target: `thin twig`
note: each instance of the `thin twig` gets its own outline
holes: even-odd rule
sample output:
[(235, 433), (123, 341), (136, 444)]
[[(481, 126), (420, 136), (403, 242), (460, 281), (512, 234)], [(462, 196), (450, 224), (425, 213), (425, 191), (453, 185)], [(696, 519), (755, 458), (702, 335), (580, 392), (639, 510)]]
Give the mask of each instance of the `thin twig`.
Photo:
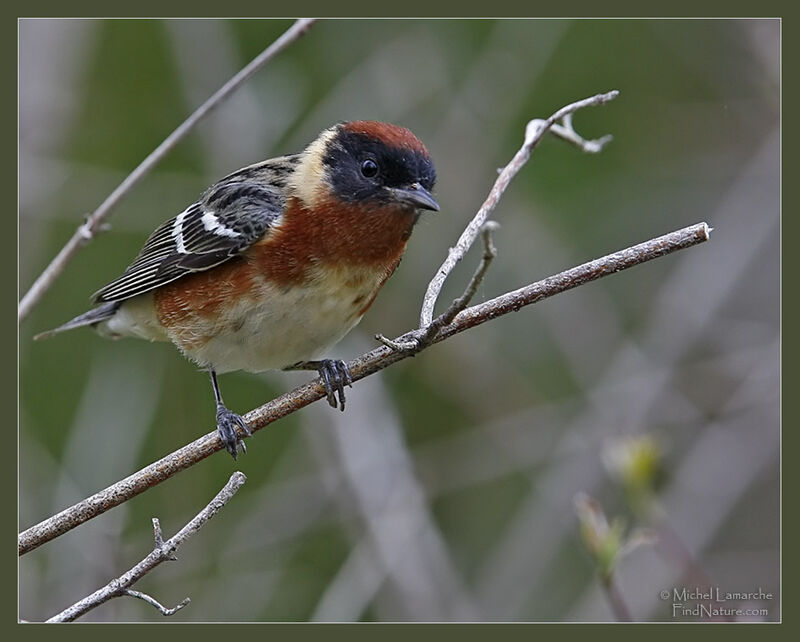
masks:
[(412, 340), (404, 342), (395, 341), (395, 340), (387, 338), (384, 334), (379, 333), (375, 335), (375, 339), (392, 350), (409, 353), (410, 357), (420, 347), (421, 343), (419, 340)]
[(153, 551), (134, 567), (102, 588), (47, 620), (47, 622), (65, 622), (72, 621), (113, 598), (128, 595), (142, 599), (156, 607), (165, 615), (171, 615), (190, 602), (187, 597), (173, 609), (168, 609), (146, 594), (133, 591), (128, 588), (164, 561), (176, 560), (173, 553), (190, 537), (195, 533), (230, 500), (246, 481), (245, 475), (238, 471), (232, 474), (228, 482), (206, 507), (202, 510), (174, 536), (164, 543), (157, 518), (153, 520), (155, 534), (154, 538), (155, 544)]
[[(152, 520), (154, 535), (154, 549), (162, 549), (164, 545), (163, 535), (159, 519), (155, 516)], [(177, 557), (171, 554), (168, 558), (169, 561), (177, 561)]]
[[(598, 153), (614, 138), (610, 134), (594, 140), (587, 140), (580, 136), (575, 130), (572, 124), (572, 113), (563, 116), (561, 124), (553, 124), (550, 129), (551, 133), (564, 140), (570, 143), (587, 153)], [(538, 123), (543, 121), (532, 121)]]
[(481, 261), (462, 295), (453, 301), (448, 309), (432, 321), (428, 326), (421, 330), (419, 336), (415, 339), (404, 343), (400, 343), (387, 338), (383, 334), (378, 334), (374, 337), (385, 345), (395, 350), (417, 352), (431, 343), (433, 339), (442, 327), (450, 323), (456, 315), (465, 309), (476, 293), (492, 261), (497, 253), (491, 236), (492, 232), (499, 228), (499, 224), (493, 221), (488, 221), (481, 227), (481, 232), (484, 242), (484, 252)]
[(145, 593), (128, 589), (122, 591), (123, 595), (137, 598), (146, 602), (158, 610), (162, 615), (167, 616), (173, 615), (192, 601), (187, 597), (174, 607), (170, 608), (164, 606), (153, 597)]
[(423, 302), (420, 315), (420, 328), (427, 328), (433, 319), (435, 305), (445, 281), (458, 262), (463, 258), (478, 236), (483, 225), (495, 208), (510, 182), (527, 162), (533, 150), (542, 138), (559, 120), (568, 119), (559, 129), (559, 135), (589, 151), (598, 151), (611, 137), (605, 137), (596, 141), (585, 141), (573, 131), (568, 117), (576, 111), (586, 107), (604, 104), (616, 98), (619, 92), (615, 90), (575, 102), (560, 109), (545, 120), (538, 119), (530, 121), (526, 127), (524, 143), (509, 163), (500, 172), (486, 200), (466, 228), (429, 284)]
[(228, 97), (257, 71), (284, 49), (303, 35), (314, 23), (316, 19), (300, 19), (211, 96), (160, 144), (157, 148), (146, 157), (78, 228), (66, 244), (36, 280), (18, 304), (18, 323), (23, 320), (64, 270), (68, 263), (81, 247), (88, 243), (100, 229), (104, 220), (125, 195), (195, 127), (199, 121)]
[[(547, 298), (597, 279), (708, 240), (710, 229), (706, 223), (699, 223), (581, 265), (463, 310), (448, 324), (442, 327), (431, 343), (437, 343), (463, 331)], [(159, 483), (224, 448), (218, 432), (214, 430), (171, 454), (90, 497), (28, 529), (19, 535), (18, 548), (20, 556)], [(245, 419), (251, 431), (255, 432), (326, 395), (321, 379), (317, 378), (247, 413)], [(381, 346), (348, 363), (353, 381), (357, 381), (413, 354)], [(418, 338), (420, 331), (414, 330), (396, 339), (399, 344)]]
[(497, 251), (492, 238), (492, 232), (499, 228), (499, 224), (494, 221), (487, 221), (482, 227), (481, 232), (484, 242), (484, 252), (480, 263), (462, 295), (453, 301), (447, 311), (440, 316), (442, 325), (449, 324), (455, 317), (459, 313), (465, 309), (476, 293), (492, 261), (497, 255)]

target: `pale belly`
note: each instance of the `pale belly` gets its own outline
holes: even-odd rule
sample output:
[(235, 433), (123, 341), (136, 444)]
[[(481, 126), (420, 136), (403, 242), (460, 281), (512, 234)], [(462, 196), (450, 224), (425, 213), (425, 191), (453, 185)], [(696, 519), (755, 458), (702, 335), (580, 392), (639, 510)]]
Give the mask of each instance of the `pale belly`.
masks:
[(202, 367), (214, 369), (219, 373), (241, 370), (256, 372), (272, 369), (281, 369), (301, 361), (322, 357), (360, 321), (369, 303), (387, 276), (373, 271), (347, 272), (349, 273), (314, 279), (305, 284), (282, 289), (261, 281), (252, 296), (239, 298), (235, 303), (228, 305), (212, 320), (196, 314), (189, 314), (184, 323), (172, 327), (167, 331), (157, 323), (152, 294), (141, 295), (125, 302), (116, 315), (97, 329), (110, 337), (133, 336), (150, 340), (170, 340), (189, 358)]
[(359, 294), (351, 292), (311, 286), (297, 286), (285, 292), (274, 291), (259, 301), (243, 300), (227, 311), (216, 326), (208, 329), (214, 336), (202, 345), (192, 346), (176, 342), (186, 355), (203, 367), (212, 367), (220, 373), (238, 370), (253, 372), (283, 368), (298, 362), (320, 357), (343, 338), (361, 319), (363, 305), (352, 304)]

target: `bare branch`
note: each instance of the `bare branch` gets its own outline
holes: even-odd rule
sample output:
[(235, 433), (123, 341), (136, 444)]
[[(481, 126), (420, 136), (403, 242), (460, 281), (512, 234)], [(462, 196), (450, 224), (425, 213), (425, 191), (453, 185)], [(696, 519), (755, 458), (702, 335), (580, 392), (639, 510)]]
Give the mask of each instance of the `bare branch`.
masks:
[(431, 322), (420, 334), (416, 339), (402, 343), (386, 338), (383, 334), (378, 334), (374, 337), (385, 345), (395, 350), (416, 352), (429, 344), (443, 326), (449, 324), (455, 317), (459, 313), (465, 309), (474, 296), (490, 265), (497, 253), (490, 233), (499, 228), (499, 224), (493, 221), (487, 221), (481, 228), (484, 244), (484, 253), (480, 263), (462, 295), (453, 301), (450, 307), (442, 314)]
[[(708, 240), (710, 229), (706, 223), (699, 223), (570, 269), (461, 311), (433, 337), (432, 343), (437, 343), (463, 331), (552, 296), (600, 278)], [(214, 430), (171, 454), (90, 497), (28, 529), (19, 535), (18, 550), (21, 555), (127, 500), (224, 448), (218, 433)], [(321, 379), (317, 378), (253, 410), (244, 417), (251, 431), (255, 432), (325, 396)], [(414, 353), (382, 346), (355, 359), (348, 364), (354, 381), (360, 380)], [(414, 330), (398, 338), (395, 342), (402, 344), (418, 339), (423, 331)]]
[(140, 599), (146, 602), (158, 610), (163, 616), (171, 616), (191, 602), (189, 597), (184, 598), (179, 604), (172, 608), (165, 607), (152, 597), (147, 594), (129, 589), (124, 589), (121, 594)]
[(415, 339), (413, 340), (402, 342), (396, 341), (388, 338), (384, 335), (380, 333), (375, 335), (375, 339), (384, 345), (395, 351), (412, 353), (418, 350), (421, 343), (420, 341)]
[[(573, 114), (570, 113), (563, 117), (561, 124), (553, 124), (550, 129), (551, 133), (574, 145), (586, 153), (599, 153), (607, 144), (613, 140), (613, 136), (609, 135), (604, 136), (598, 139), (591, 140), (587, 140), (580, 136), (575, 130), (572, 124), (572, 118)], [(532, 121), (540, 123), (543, 121)]]
[[(159, 519), (155, 516), (152, 520), (154, 532), (154, 549), (162, 549), (164, 546), (164, 541)], [(171, 554), (168, 558), (169, 561), (177, 561), (177, 557)]]
[(36, 280), (18, 304), (18, 323), (23, 320), (64, 270), (68, 263), (81, 247), (88, 243), (102, 227), (103, 221), (128, 192), (162, 160), (200, 121), (204, 117), (221, 103), (257, 71), (278, 54), (303, 35), (314, 23), (316, 19), (299, 19), (292, 26), (226, 83), (201, 105), (128, 175), (120, 185), (92, 212)]
[(492, 232), (499, 228), (499, 224), (494, 221), (488, 221), (482, 226), (481, 231), (484, 243), (484, 253), (481, 261), (473, 276), (467, 286), (463, 294), (452, 303), (450, 307), (441, 317), (443, 325), (450, 323), (455, 316), (460, 312), (465, 309), (476, 293), (492, 261), (497, 255), (497, 251), (492, 238)]
[(246, 481), (245, 475), (238, 471), (232, 474), (228, 482), (203, 510), (199, 513), (174, 536), (164, 543), (159, 522), (154, 518), (155, 545), (153, 551), (134, 567), (102, 588), (46, 621), (51, 622), (65, 622), (72, 621), (113, 598), (125, 595), (136, 597), (150, 603), (165, 615), (172, 615), (190, 602), (188, 597), (175, 607), (171, 609), (164, 607), (153, 598), (146, 594), (130, 590), (132, 585), (164, 561), (176, 560), (173, 553), (190, 537), (195, 533), (230, 500)]
[(484, 223), (493, 211), (511, 181), (526, 163), (532, 151), (542, 138), (559, 120), (566, 119), (565, 124), (558, 128), (559, 136), (589, 151), (599, 151), (610, 138), (605, 137), (596, 141), (586, 141), (576, 134), (568, 117), (576, 111), (585, 107), (600, 105), (616, 98), (620, 92), (615, 90), (604, 94), (599, 94), (563, 107), (545, 120), (538, 119), (530, 121), (526, 127), (524, 143), (509, 163), (502, 169), (487, 198), (475, 216), (462, 233), (455, 246), (451, 248), (446, 259), (429, 284), (424, 298), (420, 316), (420, 328), (427, 328), (432, 322), (436, 302), (446, 279), (459, 261), (463, 258), (476, 239)]

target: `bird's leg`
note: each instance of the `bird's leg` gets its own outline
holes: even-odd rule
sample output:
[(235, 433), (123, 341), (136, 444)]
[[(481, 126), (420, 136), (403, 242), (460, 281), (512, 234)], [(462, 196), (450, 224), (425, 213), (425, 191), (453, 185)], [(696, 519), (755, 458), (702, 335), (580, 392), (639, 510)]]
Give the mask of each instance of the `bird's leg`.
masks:
[(339, 407), (343, 412), (345, 408), (345, 399), (344, 386), (352, 386), (352, 379), (350, 371), (346, 363), (341, 360), (324, 359), (299, 362), (285, 368), (285, 370), (316, 370), (322, 379), (328, 402), (334, 408)]
[(253, 435), (248, 428), (246, 423), (241, 416), (229, 410), (224, 404), (219, 388), (215, 371), (211, 368), (210, 373), (216, 404), (216, 415), (218, 431), (227, 451), (230, 453), (235, 461), (237, 458), (239, 445), (241, 445), (241, 451), (246, 453), (246, 447), (243, 439), (239, 437), (236, 430), (236, 426), (239, 426), (247, 436)]

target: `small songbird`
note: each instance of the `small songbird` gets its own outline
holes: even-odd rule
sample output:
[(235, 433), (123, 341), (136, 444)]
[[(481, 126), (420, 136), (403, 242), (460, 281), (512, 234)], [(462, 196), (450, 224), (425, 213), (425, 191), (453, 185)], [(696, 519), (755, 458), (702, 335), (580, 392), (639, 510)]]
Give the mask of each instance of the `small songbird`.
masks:
[(210, 373), (215, 398), (218, 431), (227, 450), (235, 458), (244, 444), (236, 429), (251, 434), (242, 417), (225, 408), (216, 374), (239, 370), (258, 372), (270, 369), (313, 369), (319, 371), (331, 406), (345, 408), (344, 386), (351, 384), (351, 376), (343, 360), (318, 359), (357, 324), (398, 265), (421, 210), (439, 210), (431, 192), (436, 178), (434, 165), (423, 143), (409, 129), (381, 122), (357, 121), (340, 123), (322, 132), (302, 153), (270, 159), (236, 171), (208, 188), (199, 200), (155, 230), (126, 271), (92, 296), (98, 306), (40, 337), (83, 326), (92, 326), (106, 338), (135, 337), (156, 341), (171, 341), (190, 359)]

